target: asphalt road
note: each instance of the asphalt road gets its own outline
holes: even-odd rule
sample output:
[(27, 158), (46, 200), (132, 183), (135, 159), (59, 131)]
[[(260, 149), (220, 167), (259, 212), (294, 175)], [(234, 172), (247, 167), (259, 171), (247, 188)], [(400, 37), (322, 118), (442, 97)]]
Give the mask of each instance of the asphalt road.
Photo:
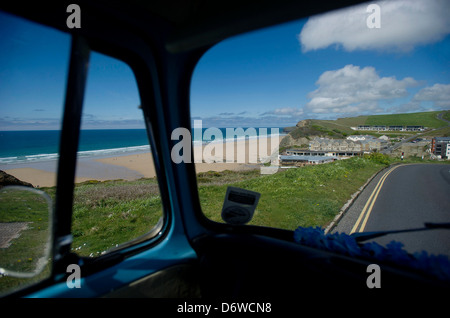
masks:
[[(346, 232), (344, 233), (396, 230), (423, 227), (424, 222), (445, 223), (450, 222), (450, 164), (413, 164), (411, 165), (400, 165), (383, 171), (376, 176), (354, 202), (339, 222), (332, 232)], [(402, 242), (406, 250), (412, 253), (424, 250), (431, 254), (442, 254), (450, 256), (450, 230), (440, 229), (396, 234), (391, 234), (371, 240), (383, 245), (393, 240)]]

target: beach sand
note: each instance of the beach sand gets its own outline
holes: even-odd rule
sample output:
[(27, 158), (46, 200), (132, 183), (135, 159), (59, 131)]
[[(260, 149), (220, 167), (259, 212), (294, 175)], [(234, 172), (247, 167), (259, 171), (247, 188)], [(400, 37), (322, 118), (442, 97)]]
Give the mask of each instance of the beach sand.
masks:
[[(95, 160), (98, 162), (110, 165), (115, 165), (129, 169), (140, 173), (142, 177), (149, 178), (155, 177), (156, 173), (152, 157), (150, 153), (145, 153), (143, 154), (122, 156), (105, 158)], [(196, 172), (216, 171), (245, 169), (246, 164), (240, 163), (196, 163)]]
[[(264, 158), (275, 146), (277, 147), (282, 137), (270, 139), (273, 141), (268, 142), (266, 138), (255, 139), (244, 141), (235, 141), (234, 143), (222, 144), (222, 149), (219, 143), (211, 143), (206, 146), (194, 146), (194, 153), (196, 172), (254, 169), (258, 167), (259, 153), (265, 153)], [(128, 180), (136, 180), (140, 178), (151, 178), (156, 176), (155, 170), (151, 154), (149, 153), (140, 153), (138, 154), (115, 156), (103, 158), (82, 158), (78, 160), (76, 174), (76, 183), (92, 180), (96, 180), (100, 181), (121, 179)], [(36, 187), (50, 187), (56, 185), (56, 163), (41, 163), (16, 164), (9, 170), (7, 165), (0, 166), (0, 169), (13, 176), (23, 181), (29, 182)], [(258, 147), (258, 143), (264, 147), (260, 152)], [(232, 149), (234, 149), (234, 161), (231, 155)], [(226, 149), (234, 144), (234, 147)], [(197, 162), (201, 158), (203, 162)]]
[[(51, 187), (56, 185), (56, 174), (57, 173), (34, 168), (27, 167), (23, 168), (19, 168), (9, 169), (3, 170), (7, 173), (17, 178), (22, 181), (30, 182), (34, 187)], [(79, 183), (90, 180), (92, 178), (77, 177), (75, 182)]]

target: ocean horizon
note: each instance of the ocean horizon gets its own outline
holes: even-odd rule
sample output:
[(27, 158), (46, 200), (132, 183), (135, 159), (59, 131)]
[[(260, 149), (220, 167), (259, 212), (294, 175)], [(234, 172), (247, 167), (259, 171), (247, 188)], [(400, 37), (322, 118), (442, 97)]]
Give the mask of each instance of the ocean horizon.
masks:
[[(59, 142), (61, 130), (28, 130), (26, 131), (0, 131), (0, 165), (7, 165), (48, 161), (54, 161), (58, 159)], [(100, 129), (96, 130), (90, 129), (88, 130), (81, 130), (78, 154), (78, 158), (102, 157), (123, 155), (150, 152), (146, 129)], [(201, 134), (198, 128), (194, 128), (193, 135), (193, 144), (206, 143), (223, 140), (224, 142), (247, 139), (258, 138), (260, 134), (264, 136), (275, 133), (277, 128), (279, 135), (283, 135), (283, 127), (270, 127), (266, 129), (255, 128), (247, 131), (248, 127), (241, 127), (245, 133), (251, 132), (250, 135), (227, 136), (227, 128), (217, 128), (220, 130), (208, 130), (216, 134), (213, 138), (205, 140), (205, 131), (210, 128), (202, 128)]]

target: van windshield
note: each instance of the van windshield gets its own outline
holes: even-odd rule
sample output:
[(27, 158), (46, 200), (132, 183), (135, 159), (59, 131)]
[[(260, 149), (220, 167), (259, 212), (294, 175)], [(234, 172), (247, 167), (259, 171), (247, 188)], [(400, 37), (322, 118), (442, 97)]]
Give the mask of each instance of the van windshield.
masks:
[[(363, 4), (252, 32), (223, 41), (206, 52), (195, 69), (191, 87), (191, 106), (194, 154), (201, 206), (205, 217), (224, 224), (223, 213), (230, 203), (228, 186), (261, 194), (256, 205), (237, 202), (233, 217), (248, 208), (253, 213), (250, 222), (241, 214), (244, 224), (293, 230), (300, 228), (316, 228), (325, 233), (343, 233), (347, 234), (420, 228), (426, 223), (450, 223), (450, 168), (449, 164), (450, 146), (450, 27), (446, 13), (450, 8), (450, 4), (442, 1), (390, 1)], [(443, 229), (384, 235), (372, 240), (385, 246), (393, 240), (399, 241), (408, 252), (450, 255), (450, 231)]]

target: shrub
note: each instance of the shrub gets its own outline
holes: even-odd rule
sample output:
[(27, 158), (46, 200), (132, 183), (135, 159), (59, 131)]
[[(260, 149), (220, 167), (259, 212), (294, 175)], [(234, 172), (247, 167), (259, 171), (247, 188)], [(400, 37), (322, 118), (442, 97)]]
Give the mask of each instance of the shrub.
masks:
[(377, 163), (385, 165), (389, 165), (391, 161), (389, 157), (387, 155), (376, 152), (375, 152), (368, 155), (364, 155), (364, 159), (365, 158), (374, 162)]

